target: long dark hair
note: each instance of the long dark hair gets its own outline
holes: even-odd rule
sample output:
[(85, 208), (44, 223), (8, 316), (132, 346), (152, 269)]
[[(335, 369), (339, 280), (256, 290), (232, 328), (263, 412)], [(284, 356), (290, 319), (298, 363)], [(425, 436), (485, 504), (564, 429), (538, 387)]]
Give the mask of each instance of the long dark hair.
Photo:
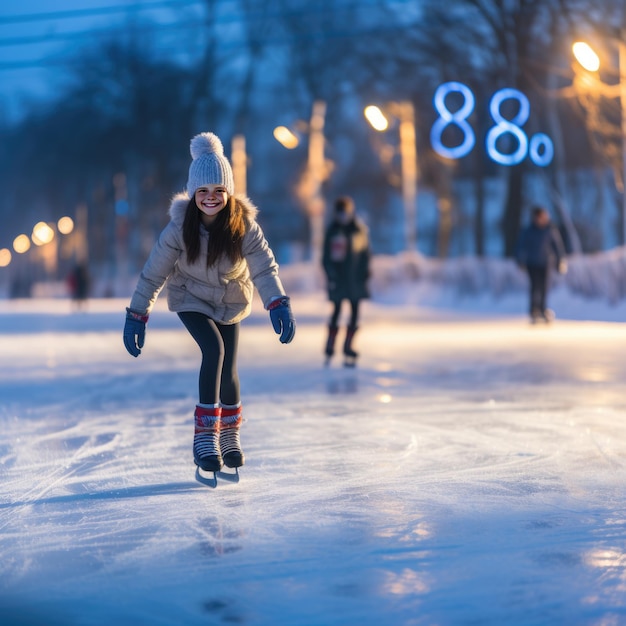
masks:
[[(242, 205), (236, 202), (233, 196), (229, 196), (226, 205), (217, 215), (209, 230), (210, 234), (206, 262), (207, 267), (214, 265), (221, 256), (225, 255), (233, 264), (243, 258), (242, 243), (246, 227)], [(187, 206), (183, 224), (183, 238), (187, 255), (187, 260), (191, 265), (198, 260), (201, 248), (201, 213), (196, 204), (194, 195), (192, 196)]]

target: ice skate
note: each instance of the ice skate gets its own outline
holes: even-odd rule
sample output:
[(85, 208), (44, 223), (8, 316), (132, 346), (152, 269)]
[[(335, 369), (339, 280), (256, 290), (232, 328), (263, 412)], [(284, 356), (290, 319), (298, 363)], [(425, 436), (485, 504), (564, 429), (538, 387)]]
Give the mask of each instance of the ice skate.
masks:
[(349, 326), (346, 331), (346, 335), (343, 352), (344, 352), (344, 367), (352, 368), (356, 366), (356, 362), (358, 357), (358, 353), (353, 349), (352, 344), (354, 337), (358, 328), (356, 327)]
[(352, 368), (356, 367), (358, 355), (357, 353), (353, 353), (348, 355), (344, 355), (344, 367), (348, 368)]
[(194, 461), (199, 468), (206, 472), (217, 472), (223, 467), (223, 460), (221, 455), (219, 435), (221, 410), (219, 406), (203, 406), (197, 405), (194, 417), (195, 426), (193, 447)]
[(333, 355), (334, 355), (334, 348), (338, 330), (337, 326), (328, 325), (328, 331), (327, 340), (325, 348), (325, 366), (329, 365)]
[(245, 462), (245, 457), (241, 447), (240, 438), (240, 429), (242, 421), (242, 411), (241, 402), (236, 405), (222, 405), (222, 411), (220, 421), (219, 443), (223, 461), (225, 466), (229, 468), (237, 468), (243, 466)]

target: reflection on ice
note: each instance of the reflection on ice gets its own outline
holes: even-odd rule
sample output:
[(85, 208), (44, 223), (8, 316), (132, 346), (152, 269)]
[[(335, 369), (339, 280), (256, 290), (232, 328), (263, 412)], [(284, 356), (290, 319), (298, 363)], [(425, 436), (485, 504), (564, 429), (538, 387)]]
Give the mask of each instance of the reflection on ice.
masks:
[[(619, 611), (623, 619), (623, 612), (626, 605), (626, 553), (616, 548), (591, 550), (586, 557), (587, 564), (600, 570), (600, 577), (602, 584), (597, 593), (588, 593), (583, 600), (587, 604), (602, 607), (608, 604)], [(614, 621), (607, 619), (599, 623), (610, 625), (624, 624), (623, 620), (616, 617)]]
[(358, 384), (358, 380), (356, 374), (346, 372), (341, 373), (340, 375), (335, 375), (331, 374), (327, 380), (326, 385), (326, 389), (327, 393), (332, 395), (341, 394), (355, 394), (359, 391)]
[[(361, 359), (355, 371), (335, 365), (324, 370), (319, 358), (322, 317), (314, 305), (299, 325), (294, 347), (280, 345), (261, 310), (263, 322), (242, 327), (242, 391), (248, 408), (244, 439), (248, 460), (238, 484), (219, 478), (215, 490), (202, 486), (193, 479), (190, 416), (197, 390), (195, 348), (175, 318), (152, 314), (148, 358), (128, 359), (120, 340), (120, 314), (127, 302), (114, 301), (94, 305), (76, 329), (76, 319), (55, 319), (55, 332), (39, 328), (50, 323), (49, 314), (38, 313), (26, 330), (20, 315), (0, 320), (4, 361), (0, 363), (0, 623), (7, 623), (1, 600), (11, 598), (15, 606), (56, 604), (64, 623), (307, 624), (622, 624), (626, 594), (623, 485), (626, 484), (625, 362), (626, 325), (556, 323), (540, 333), (530, 332), (515, 319), (425, 321), (416, 318), (414, 309), (391, 321), (388, 310), (368, 309), (375, 332), (363, 334)], [(95, 306), (112, 308), (96, 316)]]
[(386, 388), (400, 385), (402, 381), (393, 378), (387, 377), (381, 377), (376, 378), (375, 382), (378, 386)]
[(595, 550), (588, 554), (587, 558), (587, 562), (592, 566), (600, 568), (621, 568), (626, 574), (626, 554), (618, 550), (608, 549), (606, 550)]
[(219, 517), (215, 516), (211, 516), (204, 519), (198, 520), (197, 533), (200, 539), (196, 547), (202, 555), (212, 558), (220, 557), (236, 552), (242, 549), (242, 539), (244, 534), (241, 529), (221, 521)]
[(581, 381), (597, 383), (609, 381), (614, 377), (615, 373), (610, 365), (606, 364), (596, 363), (591, 364), (583, 363), (577, 369), (576, 374)]
[(420, 522), (413, 530), (413, 534), (422, 539), (430, 537), (432, 533), (429, 526), (426, 522)]
[(393, 366), (391, 363), (383, 361), (379, 361), (375, 366), (375, 370), (378, 372), (383, 373), (387, 373), (393, 371)]
[[(431, 526), (425, 521), (419, 521), (414, 527), (399, 535), (396, 528), (388, 527), (384, 527), (374, 532), (377, 537), (386, 538), (391, 538), (402, 544), (411, 543), (424, 540), (432, 536)], [(386, 515), (385, 509), (380, 512)], [(398, 519), (401, 515), (397, 515)]]
[(430, 585), (425, 574), (409, 568), (405, 568), (400, 572), (385, 572), (382, 586), (384, 592), (394, 595), (403, 595), (424, 594), (430, 592)]

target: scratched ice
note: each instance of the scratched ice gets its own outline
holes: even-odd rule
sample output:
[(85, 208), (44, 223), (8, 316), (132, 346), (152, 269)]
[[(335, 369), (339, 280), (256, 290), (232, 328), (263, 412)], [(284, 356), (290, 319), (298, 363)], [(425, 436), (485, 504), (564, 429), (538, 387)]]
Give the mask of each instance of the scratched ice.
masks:
[(358, 343), (362, 356), (357, 370), (322, 366), (323, 326), (328, 309), (322, 294), (293, 294), (293, 307), (299, 323), (295, 342), (281, 346), (259, 307), (242, 328), (240, 366), (246, 421), (241, 435), (248, 460), (238, 483), (219, 478), (216, 489), (195, 482), (190, 446), (199, 354), (177, 319), (159, 304), (149, 323), (146, 348), (139, 360), (128, 357), (120, 341), (125, 300), (92, 301), (87, 313), (71, 313), (65, 301), (0, 302), (0, 622), (40, 624), (360, 624), (626, 624), (626, 514), (625, 325), (616, 323), (561, 320), (548, 327), (530, 327), (520, 312), (494, 314), (493, 307), (467, 312), (377, 302), (366, 304)]

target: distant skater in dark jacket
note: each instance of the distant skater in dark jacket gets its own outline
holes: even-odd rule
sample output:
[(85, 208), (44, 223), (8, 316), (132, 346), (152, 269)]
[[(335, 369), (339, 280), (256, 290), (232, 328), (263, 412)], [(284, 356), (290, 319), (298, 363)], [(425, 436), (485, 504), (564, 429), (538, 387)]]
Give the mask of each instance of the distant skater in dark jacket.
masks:
[(540, 319), (550, 321), (554, 316), (553, 312), (547, 308), (546, 303), (550, 272), (554, 267), (563, 275), (567, 270), (564, 246), (560, 235), (555, 226), (551, 223), (548, 211), (540, 206), (536, 206), (532, 209), (530, 225), (523, 230), (518, 241), (516, 255), (518, 264), (527, 271), (530, 282), (530, 293), (529, 312), (533, 323)]
[(369, 297), (368, 285), (370, 256), (369, 237), (367, 227), (355, 214), (355, 207), (352, 198), (345, 196), (335, 200), (333, 217), (325, 232), (322, 261), (327, 280), (328, 298), (333, 304), (333, 309), (328, 326), (328, 333), (325, 351), (328, 362), (334, 353), (334, 346), (337, 335), (342, 302), (346, 300), (350, 303), (351, 313), (347, 327), (343, 349), (345, 360), (344, 365), (353, 366), (358, 355), (352, 345), (355, 334), (358, 328), (360, 300)]

